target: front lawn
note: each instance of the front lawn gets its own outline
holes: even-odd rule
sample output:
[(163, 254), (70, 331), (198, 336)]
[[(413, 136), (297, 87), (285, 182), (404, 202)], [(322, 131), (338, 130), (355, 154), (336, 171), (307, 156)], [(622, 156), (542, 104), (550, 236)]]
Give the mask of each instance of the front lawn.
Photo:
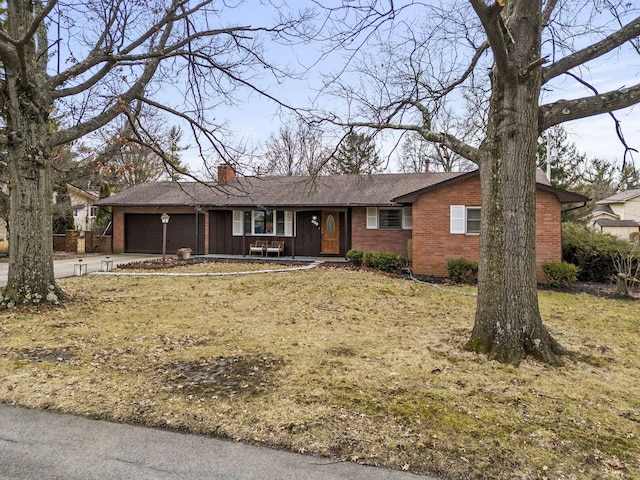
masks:
[(0, 402), (213, 435), (303, 452), (451, 478), (478, 479), (640, 479), (640, 302), (540, 291), (540, 305), (545, 323), (557, 339), (575, 354), (558, 370), (525, 360), (519, 368), (499, 364), (461, 349), (472, 329), (475, 300), (471, 287), (442, 290), (429, 285), (347, 269), (317, 268), (306, 271), (218, 277), (136, 277), (92, 276), (59, 281), (73, 299), (64, 308), (14, 309), (0, 315)]

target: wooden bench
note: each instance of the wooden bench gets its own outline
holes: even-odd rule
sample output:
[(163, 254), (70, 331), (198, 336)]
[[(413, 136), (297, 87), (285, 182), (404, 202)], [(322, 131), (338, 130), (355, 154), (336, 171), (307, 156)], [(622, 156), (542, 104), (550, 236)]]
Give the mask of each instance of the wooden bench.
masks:
[(254, 253), (258, 253), (263, 256), (264, 256), (266, 252), (266, 248), (268, 247), (269, 243), (268, 241), (260, 240), (256, 240), (255, 242), (250, 244), (249, 249), (249, 255), (252, 255)]
[(265, 253), (268, 257), (269, 253), (277, 253), (279, 257), (284, 251), (285, 242), (283, 241), (273, 241), (268, 245), (267, 245), (265, 249)]

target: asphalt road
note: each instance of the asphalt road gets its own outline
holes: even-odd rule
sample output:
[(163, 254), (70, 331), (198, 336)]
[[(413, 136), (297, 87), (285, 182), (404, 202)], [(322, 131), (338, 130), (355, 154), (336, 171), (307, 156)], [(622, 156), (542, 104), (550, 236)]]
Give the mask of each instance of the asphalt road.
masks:
[(418, 476), (405, 472), (378, 468), (259, 447), (197, 435), (189, 435), (157, 429), (92, 420), (75, 416), (27, 409), (0, 404), (0, 480), (84, 480), (121, 479), (154, 480), (393, 480), (437, 480), (431, 477)]
[[(100, 271), (102, 263), (108, 257), (105, 255), (100, 255), (82, 256), (80, 255), (76, 257), (54, 260), (54, 274), (56, 278), (70, 277), (75, 275), (75, 265), (81, 263), (86, 264), (88, 273)], [(114, 268), (118, 265), (137, 261), (150, 258), (157, 258), (159, 255), (123, 254), (117, 255), (109, 255), (109, 259), (113, 261)], [(8, 262), (0, 262), (0, 287), (5, 286), (7, 281), (8, 267)], [(81, 257), (82, 262), (78, 262)]]

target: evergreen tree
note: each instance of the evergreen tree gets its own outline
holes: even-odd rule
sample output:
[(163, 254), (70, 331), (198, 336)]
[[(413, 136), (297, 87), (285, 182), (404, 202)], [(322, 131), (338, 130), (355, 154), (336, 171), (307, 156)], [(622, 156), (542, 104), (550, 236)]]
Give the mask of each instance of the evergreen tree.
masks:
[(621, 191), (636, 189), (640, 188), (640, 173), (631, 162), (627, 162), (621, 170), (620, 175), (620, 179), (618, 183), (618, 190)]
[(370, 174), (382, 172), (382, 160), (379, 155), (372, 137), (364, 134), (353, 132), (348, 134), (340, 144), (336, 152), (332, 157), (330, 165), (330, 169), (331, 173), (340, 174)]
[[(100, 227), (108, 225), (111, 220), (111, 211), (110, 207), (98, 207), (94, 224)], [(108, 198), (111, 194), (111, 190), (110, 186), (108, 182), (103, 182), (100, 186), (99, 195), (99, 199)]]
[(553, 186), (560, 188), (572, 190), (576, 189), (581, 183), (583, 174), (587, 164), (586, 155), (578, 151), (576, 145), (568, 141), (568, 134), (566, 130), (561, 124), (550, 128), (543, 133), (538, 141), (538, 158), (537, 167), (548, 173), (548, 167), (547, 163), (550, 158), (551, 162), (551, 170), (550, 181)]

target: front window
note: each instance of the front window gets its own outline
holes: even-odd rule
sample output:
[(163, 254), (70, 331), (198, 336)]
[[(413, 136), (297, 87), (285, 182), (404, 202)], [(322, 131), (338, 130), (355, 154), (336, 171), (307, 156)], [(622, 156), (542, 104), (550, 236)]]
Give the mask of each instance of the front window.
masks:
[(402, 209), (398, 208), (392, 209), (379, 208), (379, 219), (378, 228), (383, 229), (402, 229)]
[(290, 211), (276, 210), (258, 210), (243, 212), (245, 211), (233, 211), (233, 236), (241, 236), (245, 234), (251, 235), (278, 236), (294, 236), (293, 225), (294, 212)]
[(258, 235), (274, 235), (274, 211), (270, 210), (257, 210), (253, 211), (252, 220), (252, 233)]
[(481, 214), (481, 207), (467, 207), (466, 214), (466, 233), (471, 234), (480, 234)]

